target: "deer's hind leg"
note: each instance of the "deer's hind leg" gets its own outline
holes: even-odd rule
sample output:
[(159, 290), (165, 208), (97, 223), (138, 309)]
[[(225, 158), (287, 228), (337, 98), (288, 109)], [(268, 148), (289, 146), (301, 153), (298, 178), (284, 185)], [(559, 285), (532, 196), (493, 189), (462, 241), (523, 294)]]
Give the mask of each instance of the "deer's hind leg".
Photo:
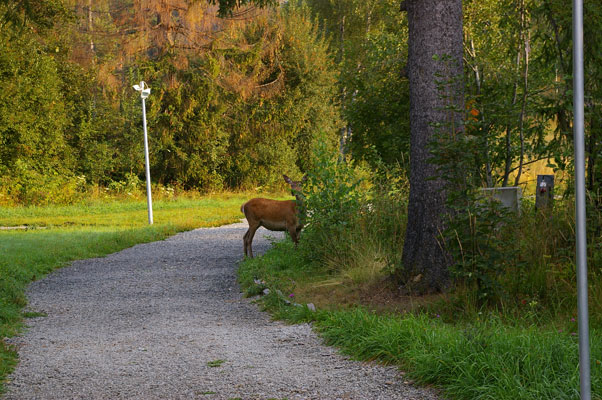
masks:
[(253, 238), (256, 231), (259, 227), (259, 224), (249, 224), (249, 228), (245, 234), (243, 238), (244, 248), (244, 252), (245, 256), (250, 256), (248, 257), (253, 258), (252, 245)]

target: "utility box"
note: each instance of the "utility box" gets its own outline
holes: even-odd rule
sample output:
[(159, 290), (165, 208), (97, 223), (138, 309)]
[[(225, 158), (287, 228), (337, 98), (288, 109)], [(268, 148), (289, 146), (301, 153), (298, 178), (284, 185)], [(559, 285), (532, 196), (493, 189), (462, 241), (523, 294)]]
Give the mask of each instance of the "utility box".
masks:
[(522, 197), (522, 189), (517, 186), (515, 187), (505, 187), (485, 188), (481, 189), (483, 194), (486, 196), (489, 196), (501, 202), (503, 206), (516, 213), (520, 213), (520, 201)]
[(535, 207), (537, 210), (550, 209), (553, 207), (554, 193), (554, 175), (537, 175), (537, 184), (535, 198)]

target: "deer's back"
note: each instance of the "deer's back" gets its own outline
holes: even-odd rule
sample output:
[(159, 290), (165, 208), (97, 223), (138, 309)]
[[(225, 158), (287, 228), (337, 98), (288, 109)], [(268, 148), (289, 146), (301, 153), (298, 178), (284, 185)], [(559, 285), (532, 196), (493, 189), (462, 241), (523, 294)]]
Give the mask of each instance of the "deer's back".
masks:
[(267, 228), (273, 230), (284, 230), (288, 224), (292, 223), (296, 224), (297, 220), (296, 211), (296, 202), (292, 200), (281, 201), (262, 198), (255, 198), (248, 201), (242, 205), (241, 209), (249, 222), (255, 221), (259, 222)]

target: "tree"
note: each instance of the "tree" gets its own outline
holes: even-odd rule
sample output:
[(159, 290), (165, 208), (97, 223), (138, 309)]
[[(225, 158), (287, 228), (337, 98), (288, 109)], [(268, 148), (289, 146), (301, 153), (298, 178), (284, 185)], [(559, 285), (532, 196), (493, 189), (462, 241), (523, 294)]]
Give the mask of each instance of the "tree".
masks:
[(449, 282), (448, 266), (450, 261), (440, 242), (443, 220), (446, 210), (445, 206), (447, 183), (438, 176), (436, 166), (430, 162), (429, 145), (442, 130), (462, 130), (461, 116), (464, 107), (463, 88), (463, 41), (462, 0), (408, 0), (404, 4), (408, 14), (409, 32), (408, 68), (410, 96), (410, 191), (407, 228), (403, 254), (403, 276), (408, 287), (419, 292), (439, 291), (445, 289)]

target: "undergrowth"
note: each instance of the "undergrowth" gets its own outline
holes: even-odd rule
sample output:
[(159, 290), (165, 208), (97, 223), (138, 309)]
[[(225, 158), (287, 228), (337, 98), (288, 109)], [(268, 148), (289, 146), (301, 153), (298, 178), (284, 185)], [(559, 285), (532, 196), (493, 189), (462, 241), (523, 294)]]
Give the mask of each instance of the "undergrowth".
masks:
[[(537, 313), (537, 305), (530, 305), (532, 322), (528, 322), (529, 316), (515, 321), (491, 311), (479, 311), (474, 318), (458, 320), (439, 314), (432, 306), (404, 313), (373, 312), (368, 304), (346, 308), (334, 304), (314, 311), (306, 304), (314, 302), (314, 297), (303, 295), (303, 287), (325, 277), (316, 265), (305, 267), (301, 264), (290, 241), (279, 243), (261, 258), (247, 259), (240, 265), (239, 274), (241, 284), (249, 295), (257, 295), (268, 287), (270, 293), (262, 298), (262, 304), (276, 318), (292, 323), (311, 322), (328, 344), (339, 347), (343, 353), (359, 360), (379, 362), (398, 366), (419, 384), (435, 385), (452, 399), (534, 399), (579, 399), (578, 343), (575, 320), (567, 322), (562, 329), (551, 324), (541, 325), (541, 321), (532, 315)], [(602, 334), (595, 328), (590, 332), (592, 363), (592, 391), (594, 399), (602, 399)], [(330, 298), (335, 303), (343, 300)]]
[[(242, 262), (238, 273), (241, 284), (249, 295), (262, 294), (267, 287), (269, 294), (262, 297), (262, 304), (276, 317), (292, 322), (312, 322), (327, 342), (340, 347), (343, 352), (361, 360), (376, 360), (404, 368), (418, 383), (435, 385), (454, 399), (579, 399), (579, 381), (574, 254), (574, 215), (571, 199), (556, 199), (553, 209), (537, 211), (528, 200), (524, 201), (520, 216), (510, 216), (494, 207), (488, 212), (478, 196), (465, 208), (455, 208), (456, 218), (450, 226), (460, 245), (454, 250), (456, 259), (453, 290), (443, 294), (415, 298), (404, 294), (395, 278), (402, 251), (407, 193), (402, 171), (384, 171), (371, 175), (351, 163), (337, 163), (325, 152), (316, 151), (315, 156), (324, 159), (313, 164), (322, 170), (308, 172), (309, 184), (304, 190), (308, 223), (296, 248), (289, 240), (278, 243), (262, 257)], [(602, 285), (600, 231), (592, 230), (589, 235), (591, 342), (592, 391), (594, 399), (602, 399)], [(602, 215), (593, 210), (589, 213), (591, 226), (602, 226)], [(490, 260), (492, 247), (495, 251), (495, 263)]]

